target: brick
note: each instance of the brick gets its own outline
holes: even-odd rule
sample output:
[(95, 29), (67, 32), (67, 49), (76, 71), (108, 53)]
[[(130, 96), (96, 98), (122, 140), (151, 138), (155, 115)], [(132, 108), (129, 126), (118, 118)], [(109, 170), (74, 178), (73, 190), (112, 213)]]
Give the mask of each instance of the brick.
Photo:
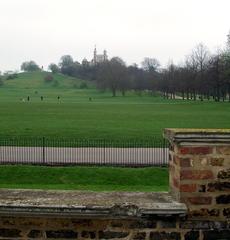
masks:
[(199, 185), (198, 188), (198, 192), (206, 192), (206, 185)]
[(190, 153), (190, 148), (188, 147), (182, 147), (180, 148), (179, 149), (179, 153), (185, 155)]
[(228, 218), (230, 218), (230, 208), (225, 208), (223, 211), (223, 215)]
[(94, 239), (96, 238), (96, 233), (92, 231), (83, 231), (81, 234), (81, 235), (83, 238)]
[(0, 231), (0, 237), (9, 238), (15, 238), (20, 237), (20, 235), (21, 231), (17, 229), (9, 229), (1, 228)]
[(122, 232), (106, 231), (99, 231), (99, 239), (114, 239), (125, 238), (130, 234), (127, 232)]
[(141, 220), (137, 220), (133, 222), (129, 225), (129, 228), (133, 229), (137, 229), (152, 228), (156, 228), (156, 221), (152, 220), (142, 219)]
[(179, 149), (179, 153), (183, 155), (189, 154), (198, 155), (202, 155), (211, 154), (212, 152), (212, 148), (210, 147), (182, 147), (180, 148)]
[(52, 231), (46, 231), (46, 234), (47, 238), (58, 238), (69, 239), (73, 239), (78, 237), (78, 233), (74, 231), (70, 230), (54, 230)]
[(191, 167), (191, 159), (189, 158), (180, 158), (180, 166), (183, 167)]
[(218, 217), (220, 214), (220, 210), (218, 209), (209, 209), (204, 208), (197, 210), (193, 210), (189, 212), (189, 216), (192, 217)]
[(203, 240), (229, 240), (230, 232), (230, 230), (220, 230), (222, 231), (216, 230), (212, 230), (214, 231), (204, 231), (203, 234), (204, 235)]
[(27, 236), (30, 238), (41, 238), (42, 236), (42, 231), (38, 230), (31, 230), (28, 234)]
[(179, 165), (179, 158), (177, 156), (173, 156), (173, 163), (177, 165)]
[(179, 188), (179, 181), (175, 178), (173, 178), (173, 186), (177, 188)]
[(190, 204), (197, 205), (208, 205), (212, 203), (212, 197), (188, 197), (187, 200), (188, 200)]
[(150, 235), (150, 240), (181, 240), (181, 238), (180, 233), (176, 232), (151, 232)]
[(218, 178), (221, 179), (230, 179), (230, 167), (229, 169), (223, 170), (218, 173)]
[(219, 154), (230, 155), (230, 146), (226, 146), (218, 147), (217, 145), (216, 150), (216, 152)]
[(211, 183), (208, 183), (207, 187), (207, 191), (209, 192), (222, 191), (230, 191), (230, 182), (215, 182)]
[(229, 204), (230, 202), (230, 194), (226, 195), (221, 195), (216, 197), (216, 200), (217, 204)]
[(184, 240), (199, 240), (199, 231), (189, 231), (191, 232), (187, 232), (184, 237)]
[(200, 220), (191, 221), (186, 221), (180, 222), (180, 228), (183, 229), (192, 229), (197, 230), (214, 229), (226, 229), (228, 225), (229, 224), (225, 221), (218, 221)]
[(124, 224), (123, 220), (122, 222), (118, 220), (113, 220), (111, 223), (111, 227), (118, 228), (125, 227)]
[(180, 185), (180, 191), (183, 192), (195, 192), (197, 188), (197, 185), (195, 184), (184, 184)]
[(132, 239), (135, 240), (145, 240), (146, 238), (146, 233), (144, 232), (139, 232), (135, 234)]
[(159, 229), (160, 228), (176, 228), (176, 220), (174, 219), (166, 219), (168, 220), (165, 219), (163, 220), (158, 222)]
[(213, 179), (214, 177), (213, 172), (209, 170), (182, 170), (181, 173), (180, 179), (183, 180), (196, 180), (209, 179)]
[(223, 166), (224, 160), (224, 158), (211, 158), (210, 163), (210, 165), (215, 166)]

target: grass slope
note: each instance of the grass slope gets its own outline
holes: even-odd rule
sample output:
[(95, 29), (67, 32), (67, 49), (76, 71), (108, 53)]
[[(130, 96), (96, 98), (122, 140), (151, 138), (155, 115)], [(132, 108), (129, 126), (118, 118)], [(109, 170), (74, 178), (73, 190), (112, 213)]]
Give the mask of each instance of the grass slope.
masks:
[(57, 73), (52, 75), (53, 77), (53, 81), (48, 83), (44, 81), (44, 77), (48, 74), (51, 74), (50, 72), (41, 71), (37, 71), (35, 72), (27, 72), (19, 73), (17, 78), (9, 80), (4, 80), (4, 85), (2, 86), (3, 88), (24, 89), (38, 89), (67, 88), (71, 88), (76, 87), (74, 88), (79, 88), (81, 83), (85, 81), (75, 78), (64, 75)]
[(43, 189), (91, 190), (96, 191), (168, 191), (168, 170), (165, 168), (142, 168), (138, 169), (122, 168), (100, 167), (101, 168), (93, 167), (48, 167), (26, 166), (0, 166), (0, 188)]

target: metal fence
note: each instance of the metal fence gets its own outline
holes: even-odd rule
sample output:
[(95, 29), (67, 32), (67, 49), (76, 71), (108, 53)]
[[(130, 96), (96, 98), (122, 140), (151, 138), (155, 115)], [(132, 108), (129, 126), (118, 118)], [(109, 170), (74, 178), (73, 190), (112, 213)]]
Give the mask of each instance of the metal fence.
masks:
[(168, 165), (168, 143), (163, 139), (133, 140), (117, 140), (91, 139), (93, 140), (85, 139), (52, 139), (42, 137), (44, 138), (19, 138), (0, 139), (0, 164), (23, 164), (46, 165), (63, 165), (85, 165), (108, 166), (127, 166), (131, 167), (152, 166), (163, 166)]

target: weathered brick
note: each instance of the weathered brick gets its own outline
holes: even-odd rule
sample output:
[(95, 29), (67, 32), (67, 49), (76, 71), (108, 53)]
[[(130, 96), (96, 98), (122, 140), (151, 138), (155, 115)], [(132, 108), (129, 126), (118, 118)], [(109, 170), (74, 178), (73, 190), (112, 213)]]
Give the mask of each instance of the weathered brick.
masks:
[(212, 231), (204, 231), (203, 233), (204, 237), (203, 240), (229, 240), (230, 238), (230, 230), (225, 230), (217, 231), (219, 230), (214, 230)]
[(216, 149), (217, 153), (226, 155), (230, 155), (230, 146), (217, 146)]
[(230, 218), (230, 208), (225, 208), (223, 211), (223, 215), (228, 218)]
[(224, 160), (224, 158), (211, 158), (210, 163), (210, 165), (215, 166), (223, 166)]
[(128, 236), (130, 234), (127, 232), (122, 232), (106, 231), (99, 231), (99, 239), (113, 239), (124, 238)]
[(180, 158), (180, 166), (183, 167), (191, 167), (191, 159), (189, 158)]
[(187, 200), (188, 200), (190, 204), (199, 205), (208, 205), (212, 203), (212, 197), (188, 197)]
[(179, 148), (179, 153), (182, 154), (189, 154), (190, 152), (190, 148), (188, 147), (183, 147)]
[(218, 173), (218, 178), (221, 179), (230, 179), (230, 167), (229, 169), (223, 170)]
[(118, 228), (124, 227), (124, 222), (119, 220), (114, 220), (112, 221), (111, 222), (111, 227)]
[(220, 210), (218, 209), (210, 209), (202, 208), (198, 210), (191, 210), (189, 213), (189, 217), (214, 217), (214, 216), (216, 217), (220, 215)]
[(216, 197), (216, 200), (217, 204), (229, 204), (230, 202), (230, 194), (226, 195), (221, 195)]
[(195, 184), (184, 184), (180, 185), (180, 191), (183, 192), (195, 192), (197, 188), (197, 185)]
[(199, 231), (189, 231), (191, 232), (187, 232), (184, 237), (184, 240), (199, 240)]
[(41, 238), (42, 236), (42, 231), (38, 230), (31, 230), (28, 234), (27, 236), (30, 238)]
[(179, 153), (183, 155), (189, 154), (198, 155), (203, 155), (212, 153), (212, 148), (210, 147), (183, 147), (179, 148)]
[(134, 240), (145, 240), (146, 238), (146, 233), (144, 232), (139, 232), (135, 234), (132, 238)]
[(73, 239), (78, 237), (78, 233), (74, 231), (70, 230), (49, 230), (51, 231), (46, 231), (46, 234), (47, 238), (58, 238), (69, 239)]
[(198, 188), (198, 192), (206, 192), (206, 185), (199, 185)]
[(207, 191), (211, 192), (220, 191), (230, 191), (230, 182), (214, 182), (212, 183), (208, 183)]
[(150, 235), (150, 240), (181, 240), (181, 236), (180, 233), (176, 232), (151, 232)]
[(174, 187), (179, 188), (179, 181), (175, 178), (173, 178), (173, 183)]
[(158, 222), (159, 229), (160, 228), (176, 228), (176, 223), (175, 219), (166, 219), (168, 220), (165, 219), (163, 220)]
[(196, 180), (209, 179), (213, 179), (214, 177), (213, 172), (209, 170), (182, 170), (180, 176), (181, 180)]
[(156, 221), (153, 220), (141, 219), (139, 220), (138, 220), (131, 222), (131, 225), (130, 223), (129, 228), (133, 229), (137, 229), (152, 228), (156, 228)]
[(184, 221), (180, 222), (180, 228), (183, 229), (192, 229), (196, 230), (213, 229), (226, 229), (228, 225), (226, 221), (218, 221), (198, 220), (192, 221)]
[(82, 231), (81, 236), (84, 238), (89, 238), (87, 239), (91, 238), (89, 239), (95, 239), (96, 237), (96, 233), (92, 231)]
[(1, 228), (0, 231), (0, 237), (9, 238), (15, 238), (20, 237), (20, 235), (21, 231), (17, 229), (9, 229)]

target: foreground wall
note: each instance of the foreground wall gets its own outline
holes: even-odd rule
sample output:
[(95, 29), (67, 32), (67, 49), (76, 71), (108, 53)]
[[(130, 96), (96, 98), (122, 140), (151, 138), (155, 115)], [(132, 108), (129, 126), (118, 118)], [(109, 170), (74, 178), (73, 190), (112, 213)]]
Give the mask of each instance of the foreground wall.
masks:
[(2, 217), (0, 225), (0, 239), (134, 239), (145, 240), (143, 239), (158, 240), (219, 240), (230, 239), (230, 231), (227, 227), (227, 222), (223, 221), (210, 221), (206, 220), (198, 221), (186, 221), (174, 218), (165, 218), (160, 220), (159, 218), (147, 219), (125, 220), (119, 219), (115, 220), (71, 219), (38, 218), (8, 217)]
[[(146, 208), (144, 212), (140, 205), (139, 207), (130, 202), (132, 201), (122, 202), (122, 206), (117, 206), (119, 197), (112, 202), (118, 210), (110, 214), (108, 210), (106, 217), (101, 215), (99, 210), (97, 217), (89, 215), (86, 205), (79, 209), (83, 212), (77, 217), (73, 217), (62, 214), (62, 201), (60, 200), (60, 206), (56, 206), (52, 213), (46, 216), (45, 214), (39, 216), (39, 212), (34, 213), (33, 210), (24, 210), (24, 214), (28, 217), (23, 216), (23, 206), (17, 206), (17, 202), (20, 197), (15, 197), (6, 201), (7, 203), (0, 205), (0, 239), (13, 239), (17, 240), (28, 239), (115, 239), (182, 240), (230, 240), (230, 131), (224, 130), (204, 130), (166, 129), (164, 135), (170, 142), (170, 196), (173, 200), (171, 205), (167, 201), (168, 206), (177, 206), (177, 202), (186, 204), (187, 209), (184, 214), (175, 211), (173, 207), (167, 211), (160, 213), (156, 207), (165, 206), (165, 202), (155, 204), (154, 209)], [(157, 200), (150, 196), (145, 206), (154, 206), (150, 204)], [(12, 211), (2, 211), (10, 205), (14, 207)], [(100, 196), (95, 194), (95, 203)], [(32, 200), (25, 203), (30, 205)], [(126, 210), (129, 205), (130, 211)]]

